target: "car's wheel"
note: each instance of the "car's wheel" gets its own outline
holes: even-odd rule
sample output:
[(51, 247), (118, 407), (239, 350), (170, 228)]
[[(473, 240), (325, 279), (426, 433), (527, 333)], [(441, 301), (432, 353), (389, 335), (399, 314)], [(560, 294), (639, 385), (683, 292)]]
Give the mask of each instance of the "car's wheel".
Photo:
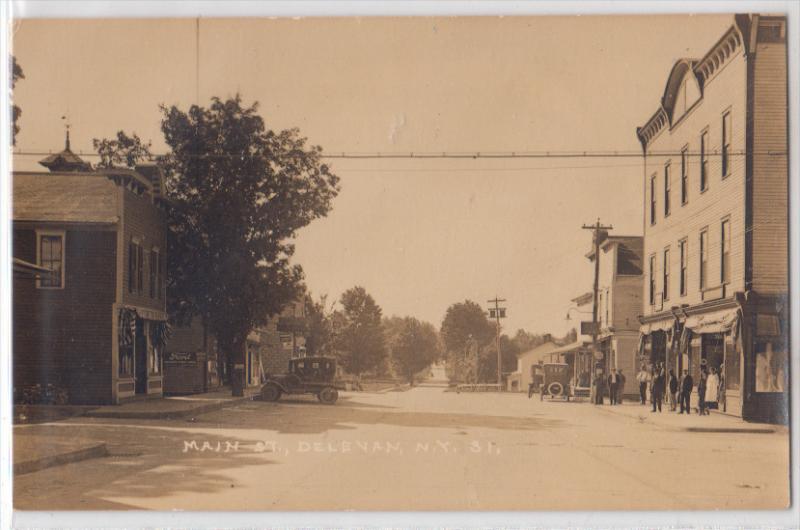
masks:
[(325, 404), (334, 404), (338, 399), (338, 392), (335, 388), (331, 387), (326, 387), (321, 390), (318, 395), (318, 399)]
[(547, 389), (549, 394), (554, 397), (561, 396), (564, 390), (564, 388), (562, 384), (558, 382), (553, 382), (548, 385)]
[(263, 401), (272, 402), (278, 401), (280, 399), (282, 392), (280, 388), (276, 385), (271, 383), (267, 383), (262, 387), (261, 392), (261, 396)]

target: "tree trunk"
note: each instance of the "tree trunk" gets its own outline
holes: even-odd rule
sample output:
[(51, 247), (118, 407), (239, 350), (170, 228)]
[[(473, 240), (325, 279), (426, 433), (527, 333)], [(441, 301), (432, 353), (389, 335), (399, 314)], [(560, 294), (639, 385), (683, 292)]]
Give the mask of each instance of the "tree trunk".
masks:
[(228, 367), (228, 378), (231, 386), (232, 396), (240, 397), (244, 396), (244, 390), (246, 386), (245, 376), (246, 348), (246, 334), (242, 337), (231, 336), (218, 338), (220, 351), (225, 353)]

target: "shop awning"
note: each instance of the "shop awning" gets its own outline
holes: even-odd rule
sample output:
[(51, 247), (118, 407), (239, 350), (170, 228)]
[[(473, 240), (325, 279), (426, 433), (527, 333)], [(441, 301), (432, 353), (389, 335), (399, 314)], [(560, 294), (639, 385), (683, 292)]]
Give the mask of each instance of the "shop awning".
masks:
[(735, 325), (739, 317), (739, 308), (729, 308), (731, 309), (722, 310), (706, 314), (689, 316), (684, 323), (684, 328), (690, 330), (695, 334), (718, 333), (724, 333), (730, 331)]
[(649, 335), (654, 332), (661, 331), (665, 332), (669, 331), (673, 329), (675, 325), (675, 318), (667, 318), (669, 319), (664, 319), (650, 323), (642, 324), (639, 331), (641, 335)]

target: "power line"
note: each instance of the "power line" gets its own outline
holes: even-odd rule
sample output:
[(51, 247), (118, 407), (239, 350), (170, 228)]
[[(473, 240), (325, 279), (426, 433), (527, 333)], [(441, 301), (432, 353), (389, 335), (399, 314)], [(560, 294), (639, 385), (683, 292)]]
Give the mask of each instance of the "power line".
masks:
[[(587, 151), (548, 151), (526, 152), (392, 152), (385, 153), (379, 152), (340, 152), (332, 151), (319, 153), (321, 157), (327, 159), (350, 159), (354, 160), (367, 159), (414, 159), (418, 160), (435, 159), (529, 159), (540, 158), (544, 159), (573, 158), (644, 158), (643, 152), (637, 151)], [(697, 152), (648, 152), (647, 157), (678, 157), (682, 156), (695, 157), (703, 156), (707, 157), (722, 156), (722, 151)], [(209, 158), (227, 157), (232, 158), (243, 158), (250, 155), (245, 153), (199, 153), (195, 155), (182, 155)], [(17, 150), (12, 153), (16, 156), (47, 156), (54, 153), (50, 151), (35, 151)], [(750, 154), (764, 156), (787, 156), (786, 151), (767, 151), (751, 151)], [(745, 150), (727, 152), (727, 156), (744, 156), (748, 154)], [(99, 157), (99, 153), (89, 152), (78, 152), (78, 156), (93, 157)], [(167, 156), (167, 153), (152, 153), (153, 157)]]

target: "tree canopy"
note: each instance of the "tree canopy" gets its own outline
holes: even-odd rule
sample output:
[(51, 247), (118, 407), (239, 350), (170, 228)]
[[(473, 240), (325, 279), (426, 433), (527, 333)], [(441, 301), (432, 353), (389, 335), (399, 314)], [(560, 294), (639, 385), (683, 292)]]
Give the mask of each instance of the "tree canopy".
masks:
[(342, 309), (339, 314), (340, 320), (335, 331), (336, 335), (336, 346), (343, 366), (346, 371), (357, 376), (365, 372), (380, 368), (384, 362), (387, 354), (385, 337), (381, 319), (382, 311), (373, 298), (363, 287), (357, 286), (344, 292), (341, 297), (340, 302)]
[[(12, 104), (11, 110), (12, 118), (12, 145), (16, 145), (16, 136), (20, 130), (19, 122), (22, 112), (21, 108), (17, 104)], [(25, 78), (24, 72), (19, 64), (18, 64), (15, 56), (11, 56), (11, 65), (12, 99), (13, 97), (13, 90), (15, 89), (17, 81)]]
[(389, 340), (392, 361), (398, 374), (403, 376), (413, 386), (415, 374), (430, 366), (437, 358), (439, 354), (439, 343), (437, 331), (434, 326), (426, 322), (422, 322), (412, 317), (405, 317), (397, 321), (395, 327), (396, 331)]
[(150, 150), (151, 142), (144, 143), (134, 132), (130, 137), (123, 130), (117, 132), (115, 139), (93, 139), (93, 146), (100, 158), (97, 166), (101, 168), (123, 167), (132, 168), (142, 161), (153, 160)]
[[(193, 105), (186, 112), (175, 106), (162, 106), (162, 130), (170, 151), (160, 162), (167, 177), (167, 194), (171, 204), (169, 211), (169, 296), (172, 313), (180, 317), (200, 314), (223, 350), (235, 362), (243, 362), (246, 337), (253, 328), (264, 323), (300, 294), (301, 267), (290, 263), (294, 250), (291, 240), (299, 229), (329, 212), (339, 189), (339, 180), (322, 161), (321, 147), (309, 145), (296, 128), (275, 132), (268, 129), (258, 111), (257, 102), (246, 106), (238, 95), (226, 100), (213, 97), (208, 107)], [(234, 379), (234, 393), (239, 393), (241, 381), (237, 375)]]

